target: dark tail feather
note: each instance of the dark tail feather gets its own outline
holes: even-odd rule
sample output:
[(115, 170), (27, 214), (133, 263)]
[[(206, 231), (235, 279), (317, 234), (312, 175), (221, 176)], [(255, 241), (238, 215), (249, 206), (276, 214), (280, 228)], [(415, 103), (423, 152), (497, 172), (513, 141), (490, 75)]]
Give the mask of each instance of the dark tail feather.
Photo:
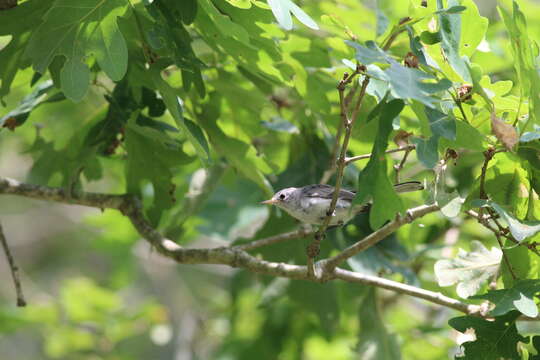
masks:
[(424, 188), (423, 184), (421, 182), (417, 181), (408, 181), (410, 182), (405, 182), (397, 184), (394, 185), (395, 191), (399, 193), (406, 192), (410, 192), (414, 191), (423, 190)]

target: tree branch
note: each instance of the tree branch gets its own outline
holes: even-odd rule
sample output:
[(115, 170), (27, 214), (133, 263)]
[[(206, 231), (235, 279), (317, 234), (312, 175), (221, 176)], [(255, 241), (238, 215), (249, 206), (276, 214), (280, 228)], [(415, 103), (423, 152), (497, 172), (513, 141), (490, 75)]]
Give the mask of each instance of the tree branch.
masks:
[(6, 237), (5, 237), (1, 223), (0, 224), (0, 240), (10, 268), (15, 289), (16, 292), (17, 302), (16, 301), (17, 306), (22, 307), (26, 306), (26, 302), (24, 296), (18, 272), (18, 268), (11, 253)]
[[(335, 267), (331, 268), (328, 264), (336, 264), (344, 260), (350, 255), (367, 247), (366, 243), (374, 244), (402, 225), (438, 209), (436, 205), (422, 206), (410, 210), (407, 216), (394, 220), (373, 234), (347, 249), (333, 258), (322, 260), (317, 264), (319, 269), (324, 273), (322, 277), (314, 277), (309, 275), (306, 266), (266, 261), (248, 254), (243, 250), (256, 248), (249, 244), (231, 247), (205, 248), (184, 248), (164, 237), (160, 233), (150, 226), (143, 215), (140, 200), (130, 195), (114, 195), (94, 193), (79, 192), (70, 197), (62, 189), (43, 186), (25, 184), (12, 179), (0, 177), (0, 194), (10, 194), (37, 199), (88, 206), (102, 209), (106, 208), (117, 209), (130, 219), (132, 223), (141, 236), (154, 246), (159, 253), (181, 264), (217, 264), (240, 268), (256, 273), (287, 278), (319, 282), (338, 279), (349, 282), (362, 284), (384, 288), (399, 293), (422, 299), (435, 304), (457, 310), (468, 314), (488, 318), (486, 312), (482, 311), (481, 306), (468, 304), (441, 294), (379, 277), (366, 275)], [(299, 236), (300, 231), (279, 235), (271, 238), (291, 239), (293, 233)], [(263, 239), (266, 244), (275, 243), (280, 241)]]
[(253, 250), (253, 249), (278, 243), (293, 239), (305, 238), (314, 233), (313, 231), (308, 231), (301, 227), (300, 229), (293, 231), (272, 236), (240, 245), (234, 246), (235, 249), (245, 251)]
[(354, 282), (386, 289), (426, 300), (439, 305), (457, 310), (466, 314), (482, 316), (481, 306), (477, 305), (467, 304), (460, 301), (446, 296), (438, 292), (431, 291), (379, 277), (349, 271), (339, 268), (335, 268), (335, 274), (336, 278), (350, 282)]
[(367, 236), (361, 240), (350, 246), (338, 254), (326, 260), (324, 266), (330, 269), (334, 268), (351, 257), (362, 251), (363, 251), (379, 242), (398, 229), (402, 226), (411, 222), (429, 213), (439, 210), (438, 205), (433, 204), (431, 205), (424, 205), (408, 210), (405, 216), (397, 216), (396, 219), (388, 223), (376, 231)]

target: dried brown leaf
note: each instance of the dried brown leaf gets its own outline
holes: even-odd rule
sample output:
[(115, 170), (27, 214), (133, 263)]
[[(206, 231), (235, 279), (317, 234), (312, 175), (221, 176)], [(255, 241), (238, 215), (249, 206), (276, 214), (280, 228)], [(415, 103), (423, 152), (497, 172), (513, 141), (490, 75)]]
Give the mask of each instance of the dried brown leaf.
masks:
[(519, 140), (519, 136), (515, 128), (511, 125), (506, 123), (502, 120), (497, 117), (494, 112), (491, 115), (492, 132), (497, 138), (508, 150), (512, 150), (512, 149)]

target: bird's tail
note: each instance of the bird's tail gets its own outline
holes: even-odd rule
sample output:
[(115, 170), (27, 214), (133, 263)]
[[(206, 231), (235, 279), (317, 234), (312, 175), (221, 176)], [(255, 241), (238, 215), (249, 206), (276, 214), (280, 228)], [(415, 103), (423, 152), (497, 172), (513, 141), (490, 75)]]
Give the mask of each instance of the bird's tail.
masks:
[(397, 184), (394, 185), (395, 191), (399, 193), (416, 191), (425, 189), (422, 183), (418, 181), (408, 181), (410, 182), (405, 182)]

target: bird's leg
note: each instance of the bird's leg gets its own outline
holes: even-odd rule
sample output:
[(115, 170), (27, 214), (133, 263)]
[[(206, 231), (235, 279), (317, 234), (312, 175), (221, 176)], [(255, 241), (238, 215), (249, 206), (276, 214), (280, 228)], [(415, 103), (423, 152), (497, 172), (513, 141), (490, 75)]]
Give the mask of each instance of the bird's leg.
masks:
[(320, 252), (320, 244), (323, 239), (324, 239), (325, 235), (326, 234), (322, 233), (316, 232), (318, 233), (315, 233), (313, 242), (306, 248), (308, 257), (310, 258), (314, 258), (318, 256)]

